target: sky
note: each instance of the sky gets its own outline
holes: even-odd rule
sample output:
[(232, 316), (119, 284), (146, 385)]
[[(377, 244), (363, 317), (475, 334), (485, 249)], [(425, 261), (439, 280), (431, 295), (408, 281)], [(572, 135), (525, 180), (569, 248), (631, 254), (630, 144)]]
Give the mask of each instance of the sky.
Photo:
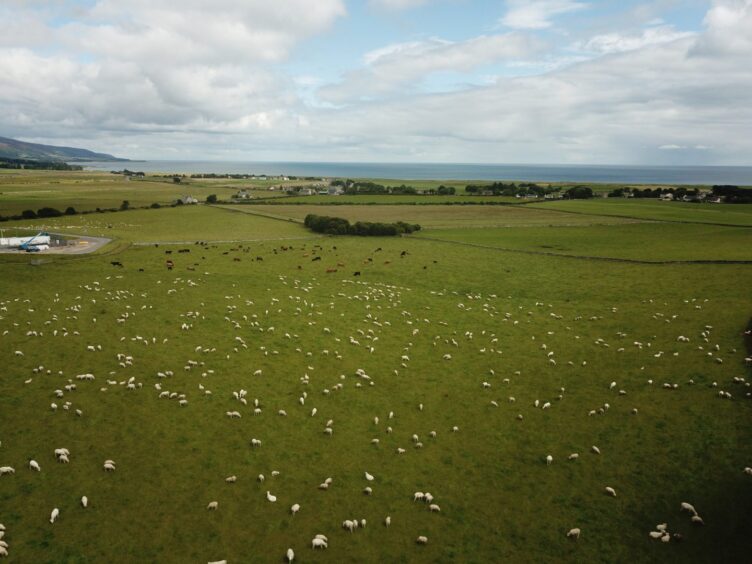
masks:
[(619, 164), (642, 165), (752, 165), (752, 0), (492, 0), (4, 0), (0, 0), (0, 135), (35, 142), (82, 147), (135, 159), (168, 160)]

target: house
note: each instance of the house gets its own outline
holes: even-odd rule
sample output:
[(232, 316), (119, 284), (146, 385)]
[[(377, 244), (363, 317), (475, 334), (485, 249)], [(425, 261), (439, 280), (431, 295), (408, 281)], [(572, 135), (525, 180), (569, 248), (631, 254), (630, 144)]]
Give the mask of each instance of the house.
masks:
[(673, 201), (674, 199), (674, 194), (670, 193), (664, 193), (660, 195), (660, 200), (665, 201)]
[(253, 197), (252, 195), (247, 189), (243, 188), (237, 193), (233, 196), (233, 199), (250, 199)]
[(298, 190), (298, 194), (301, 195), (307, 196), (312, 195), (316, 194), (315, 193), (314, 189), (309, 187), (303, 187)]
[(199, 200), (192, 196), (188, 195), (187, 196), (183, 196), (178, 200), (184, 204), (188, 205), (193, 204), (197, 204)]
[(344, 190), (341, 186), (329, 186), (327, 191), (328, 195), (339, 195), (343, 194)]

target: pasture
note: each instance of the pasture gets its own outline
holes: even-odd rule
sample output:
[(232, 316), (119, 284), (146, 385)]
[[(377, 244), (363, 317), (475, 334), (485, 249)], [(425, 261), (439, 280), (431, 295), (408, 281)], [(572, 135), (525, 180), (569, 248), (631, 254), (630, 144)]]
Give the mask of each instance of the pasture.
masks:
[[(752, 465), (752, 408), (744, 336), (752, 309), (751, 264), (631, 264), (506, 252), (495, 247), (529, 250), (557, 244), (556, 252), (652, 259), (723, 257), (748, 257), (746, 229), (652, 223), (526, 207), (440, 206), (335, 206), (331, 215), (375, 221), (404, 219), (425, 224), (420, 236), (397, 238), (316, 237), (294, 221), (327, 206), (190, 206), (6, 223), (7, 227), (109, 236), (120, 244), (116, 254), (53, 258), (39, 266), (0, 256), (0, 465), (16, 470), (0, 477), (0, 513), (11, 562), (281, 562), (288, 547), (304, 562), (740, 562), (748, 560), (752, 533), (752, 477), (742, 470)], [(666, 543), (648, 537), (660, 522), (683, 537)], [(692, 503), (706, 525), (693, 525), (681, 502)], [(416, 492), (431, 492), (440, 512), (413, 498)], [(310, 548), (316, 533), (329, 537), (325, 551)], [(341, 524), (366, 518), (368, 524), (349, 533)], [(69, 464), (58, 463), (54, 450), (70, 449)], [(577, 541), (565, 536), (572, 527), (582, 529)], [(117, 463), (115, 472), (102, 469), (108, 458)], [(737, 206), (719, 206), (719, 211), (736, 214)], [(270, 211), (284, 220), (255, 215)], [(469, 227), (508, 225), (503, 229)]]
[(382, 222), (402, 221), (419, 224), (425, 229), (437, 229), (458, 227), (529, 226), (566, 225), (622, 224), (636, 221), (617, 217), (569, 214), (553, 210), (537, 209), (527, 206), (454, 206), (434, 205), (402, 206), (380, 205), (285, 205), (281, 203), (272, 206), (264, 205), (219, 206), (240, 212), (293, 220), (302, 222), (307, 214), (326, 215), (346, 218), (351, 222), (361, 221)]

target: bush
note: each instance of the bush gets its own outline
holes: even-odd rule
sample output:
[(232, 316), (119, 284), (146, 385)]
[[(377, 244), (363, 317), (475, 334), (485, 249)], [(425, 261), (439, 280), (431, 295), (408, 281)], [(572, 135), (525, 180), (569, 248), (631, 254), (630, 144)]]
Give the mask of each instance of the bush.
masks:
[(158, 209), (162, 207), (161, 206), (159, 203), (155, 202), (150, 205), (150, 208), (154, 209)]
[(351, 225), (348, 220), (342, 218), (309, 214), (304, 221), (304, 225), (314, 232), (335, 235), (378, 236), (394, 236), (406, 233), (411, 233), (421, 229), (420, 225), (416, 224), (408, 224), (403, 222), (389, 223), (357, 222)]
[(206, 203), (210, 204), (214, 204), (217, 203), (217, 196), (216, 194), (212, 194), (206, 197)]
[(54, 208), (49, 207), (45, 207), (37, 210), (37, 216), (40, 218), (46, 218), (59, 217), (63, 215), (62, 212)]
[(70, 206), (68, 207), (67, 207), (64, 213), (66, 214), (64, 215), (76, 215), (76, 209)]
[(32, 210), (24, 210), (23, 212), (22, 210), (21, 218), (24, 219), (36, 219), (37, 217), (37, 213)]

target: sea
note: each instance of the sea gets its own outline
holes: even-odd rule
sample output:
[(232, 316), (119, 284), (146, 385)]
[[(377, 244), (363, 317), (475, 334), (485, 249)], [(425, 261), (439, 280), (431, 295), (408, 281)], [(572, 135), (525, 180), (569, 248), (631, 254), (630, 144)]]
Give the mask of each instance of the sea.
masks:
[(752, 185), (752, 166), (636, 166), (614, 165), (549, 165), (419, 163), (254, 162), (204, 161), (155, 161), (127, 161), (71, 163), (82, 165), (87, 169), (117, 171), (125, 169), (151, 173), (180, 174), (203, 173), (230, 174), (247, 174), (277, 176), (358, 178), (421, 180), (489, 180), (557, 182), (588, 182), (630, 184), (669, 184), (708, 185), (719, 184)]

